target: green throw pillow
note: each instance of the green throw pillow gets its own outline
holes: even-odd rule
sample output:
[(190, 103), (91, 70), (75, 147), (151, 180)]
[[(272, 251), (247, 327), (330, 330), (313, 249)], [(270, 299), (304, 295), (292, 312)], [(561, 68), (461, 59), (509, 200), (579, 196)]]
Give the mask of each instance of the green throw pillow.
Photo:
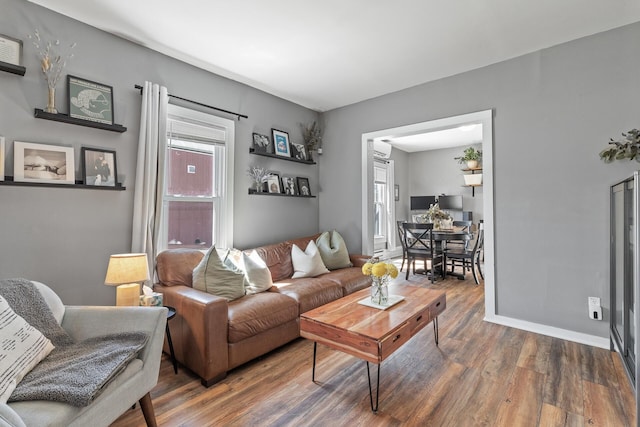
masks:
[(324, 232), (317, 238), (316, 243), (324, 264), (329, 270), (333, 270), (352, 266), (347, 248), (343, 238), (337, 231), (333, 230), (332, 232)]
[(222, 262), (215, 247), (211, 247), (198, 265), (193, 269), (193, 288), (218, 296), (222, 297), (230, 301), (241, 297), (245, 295), (245, 287), (248, 286), (245, 276), (242, 272), (232, 270)]

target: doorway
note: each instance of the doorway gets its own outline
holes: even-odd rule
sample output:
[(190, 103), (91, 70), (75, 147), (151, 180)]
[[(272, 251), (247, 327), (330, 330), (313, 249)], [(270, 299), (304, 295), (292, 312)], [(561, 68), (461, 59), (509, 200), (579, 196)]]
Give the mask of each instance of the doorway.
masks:
[(485, 261), (484, 265), (485, 279), (485, 318), (493, 318), (495, 314), (494, 226), (493, 197), (493, 132), (492, 128), (493, 110), (487, 110), (483, 111), (456, 116), (371, 132), (362, 134), (362, 175), (361, 179), (363, 191), (362, 204), (362, 251), (366, 254), (374, 254), (374, 225), (375, 221), (374, 202), (374, 168), (373, 141), (380, 138), (399, 137), (414, 135), (459, 127), (479, 123), (482, 127), (483, 177), (483, 209), (485, 236), (484, 249)]

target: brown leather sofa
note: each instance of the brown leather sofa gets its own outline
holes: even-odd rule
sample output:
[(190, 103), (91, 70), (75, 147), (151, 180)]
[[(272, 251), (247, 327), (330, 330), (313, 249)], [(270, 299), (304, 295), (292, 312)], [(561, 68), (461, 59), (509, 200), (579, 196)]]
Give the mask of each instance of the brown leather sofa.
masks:
[(230, 302), (225, 299), (192, 288), (192, 271), (205, 254), (196, 249), (170, 249), (159, 254), (155, 260), (159, 282), (153, 290), (163, 293), (164, 304), (175, 308), (177, 314), (169, 325), (176, 359), (199, 376), (203, 384), (207, 387), (223, 379), (228, 371), (299, 337), (299, 314), (369, 286), (372, 279), (362, 274), (361, 268), (369, 257), (364, 255), (349, 255), (354, 267), (335, 270), (317, 277), (292, 279), (293, 271), (291, 248), (294, 243), (304, 250), (310, 240), (315, 240), (320, 234), (255, 248), (270, 270), (274, 285), (269, 291), (245, 296)]

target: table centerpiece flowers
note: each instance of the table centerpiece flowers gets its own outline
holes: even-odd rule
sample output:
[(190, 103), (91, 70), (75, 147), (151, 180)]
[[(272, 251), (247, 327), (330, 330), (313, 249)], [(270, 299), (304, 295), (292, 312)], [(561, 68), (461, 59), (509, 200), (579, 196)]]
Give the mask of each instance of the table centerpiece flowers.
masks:
[[(450, 222), (452, 218), (450, 214), (445, 211), (441, 210), (438, 203), (431, 206), (427, 212), (427, 216), (430, 222), (434, 223), (434, 229), (438, 230), (442, 228), (443, 221)], [(444, 228), (450, 228), (449, 226)]]
[(362, 270), (363, 274), (372, 277), (371, 296), (371, 303), (379, 305), (386, 305), (388, 302), (388, 284), (390, 278), (396, 278), (398, 275), (397, 267), (393, 264), (372, 259), (363, 265)]

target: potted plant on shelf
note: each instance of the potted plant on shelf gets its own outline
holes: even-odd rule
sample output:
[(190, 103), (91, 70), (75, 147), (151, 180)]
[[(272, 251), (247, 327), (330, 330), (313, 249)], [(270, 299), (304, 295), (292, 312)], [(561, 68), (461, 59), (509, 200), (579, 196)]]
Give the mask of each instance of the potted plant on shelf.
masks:
[(636, 129), (632, 129), (626, 133), (621, 133), (624, 138), (622, 141), (615, 141), (611, 138), (609, 144), (612, 145), (599, 153), (600, 158), (607, 163), (610, 163), (616, 160), (621, 160), (626, 159), (640, 161), (640, 130)]
[(308, 151), (310, 153), (316, 150), (318, 154), (322, 154), (322, 130), (315, 120), (314, 122), (308, 125), (301, 124), (303, 138)]
[(253, 180), (255, 187), (255, 192), (262, 192), (264, 184), (272, 175), (267, 169), (263, 168), (253, 165), (251, 165), (247, 171), (247, 175)]
[(477, 150), (473, 147), (467, 147), (464, 151), (462, 156), (453, 158), (461, 164), (466, 164), (468, 169), (477, 169), (480, 161), (482, 157), (482, 152), (479, 150)]

